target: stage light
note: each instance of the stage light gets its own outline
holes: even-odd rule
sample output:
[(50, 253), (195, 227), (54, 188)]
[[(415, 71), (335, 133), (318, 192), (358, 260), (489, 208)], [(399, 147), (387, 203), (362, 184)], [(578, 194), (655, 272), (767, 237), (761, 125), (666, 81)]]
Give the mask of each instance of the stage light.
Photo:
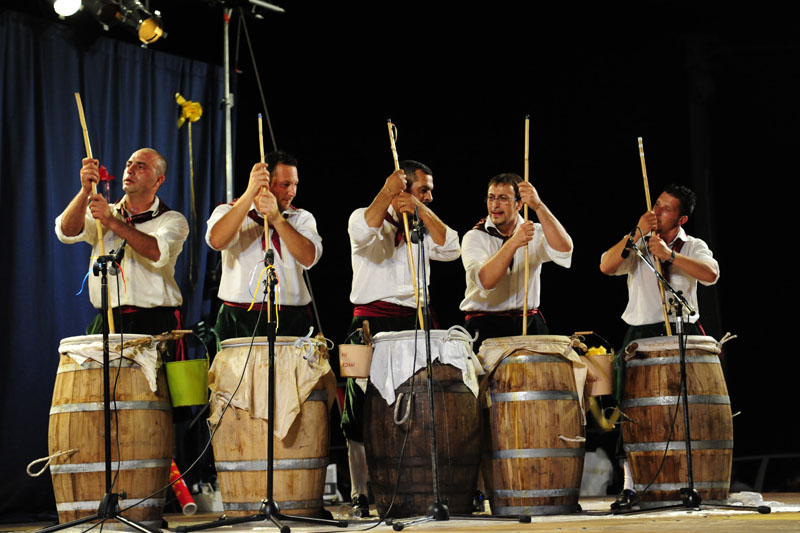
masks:
[(166, 35), (163, 30), (163, 26), (159, 11), (150, 12), (137, 0), (121, 1), (121, 13), (119, 17), (122, 25), (127, 27), (136, 31), (139, 38), (143, 43), (148, 44), (152, 43)]
[(119, 23), (120, 7), (117, 3), (110, 0), (83, 0), (83, 7), (102, 24), (106, 30)]
[(152, 43), (162, 37), (167, 37), (163, 29), (162, 20), (158, 11), (150, 12), (137, 0), (83, 0), (84, 9), (88, 11), (107, 29), (116, 25), (120, 25), (136, 32), (140, 40), (146, 44)]
[(81, 5), (81, 0), (54, 0), (53, 4), (53, 8), (56, 13), (61, 17), (65, 17), (70, 16), (74, 14), (80, 9)]

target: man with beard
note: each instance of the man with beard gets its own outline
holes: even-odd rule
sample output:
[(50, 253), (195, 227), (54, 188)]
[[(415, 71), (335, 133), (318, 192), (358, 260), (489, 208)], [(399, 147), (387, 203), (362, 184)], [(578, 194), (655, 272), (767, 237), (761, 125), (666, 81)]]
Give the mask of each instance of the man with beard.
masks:
[[(622, 255), (630, 240), (643, 251), (661, 262), (664, 275), (675, 289), (680, 291), (697, 313), (689, 317), (685, 330), (689, 335), (703, 335), (697, 301), (697, 284), (714, 285), (719, 277), (719, 266), (712, 253), (704, 241), (687, 235), (683, 228), (694, 209), (696, 201), (695, 194), (685, 186), (672, 184), (665, 188), (651, 210), (642, 215), (630, 236), (626, 235), (602, 255), (600, 269), (605, 275), (626, 275), (629, 299), (622, 317), (628, 328), (621, 346), (623, 350), (631, 342), (637, 339), (666, 335), (666, 328), (663, 318), (660, 293), (656, 276), (634, 252), (623, 259)], [(612, 505), (612, 510), (630, 508), (638, 502), (628, 463), (623, 464), (625, 480), (623, 490)], [(617, 376), (617, 396), (621, 399), (621, 392), (623, 368)]]
[[(400, 169), (391, 174), (368, 207), (357, 209), (349, 219), (348, 231), (350, 236), (353, 277), (350, 299), (354, 306), (354, 316), (347, 338), (367, 319), (372, 332), (414, 330), (416, 325), (416, 303), (403, 226), (403, 212), (410, 217), (417, 215), (427, 229), (423, 239), (425, 250), (426, 272), (430, 272), (430, 261), (453, 261), (459, 257), (460, 252), (457, 233), (442, 222), (429, 206), (433, 199), (433, 182), (432, 169), (421, 163), (409, 160), (400, 162)], [(362, 411), (364, 392), (353, 379), (348, 379), (342, 428), (348, 440), (353, 505), (362, 516), (369, 512), (366, 496), (367, 473), (362, 431)], [(419, 298), (423, 298), (423, 283), (427, 284), (427, 280), (419, 280)]]
[[(478, 330), (482, 339), (521, 335), (525, 288), (524, 278), (525, 256), (525, 244), (529, 246), (528, 261), (529, 265), (527, 330), (529, 335), (543, 335), (549, 332), (539, 307), (541, 284), (540, 276), (542, 264), (551, 260), (565, 268), (570, 268), (573, 248), (572, 241), (563, 226), (542, 201), (534, 187), (515, 174), (503, 173), (490, 179), (486, 201), (489, 214), (464, 236), (462, 244), (462, 259), (466, 272), (466, 292), (459, 308), (466, 313), (465, 327), (473, 336)], [(519, 212), (525, 204), (536, 213), (539, 223), (524, 220)]]
[[(245, 193), (233, 203), (218, 206), (209, 218), (206, 242), (211, 248), (222, 252), (222, 275), (218, 295), (222, 301), (215, 328), (221, 340), (231, 338), (252, 336), (262, 304), (265, 288), (263, 282), (259, 287), (259, 272), (264, 265), (266, 242), (264, 238), (264, 217), (268, 222), (270, 233), (270, 245), (274, 250), (274, 265), (281, 289), (278, 294), (280, 309), (278, 336), (306, 336), (313, 321), (309, 306), (311, 298), (302, 273), (316, 264), (322, 255), (322, 241), (317, 231), (316, 220), (310, 212), (293, 206), (299, 181), (296, 159), (285, 152), (277, 151), (266, 155), (266, 163), (257, 163), (253, 166)], [(266, 314), (260, 321), (258, 335), (266, 335), (266, 318)], [(256, 301), (251, 310), (247, 311), (254, 297)]]

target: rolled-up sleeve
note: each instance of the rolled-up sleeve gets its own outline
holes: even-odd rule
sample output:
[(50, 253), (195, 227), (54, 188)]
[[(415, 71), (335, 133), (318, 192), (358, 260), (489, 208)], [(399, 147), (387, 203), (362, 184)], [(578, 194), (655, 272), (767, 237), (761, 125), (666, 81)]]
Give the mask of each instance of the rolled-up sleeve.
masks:
[(315, 256), (311, 265), (306, 266), (298, 261), (297, 263), (302, 269), (307, 270), (315, 266), (321, 257), (323, 249), (321, 236), (319, 235), (315, 218), (310, 212), (303, 210), (294, 217), (290, 221), (296, 231), (309, 240), (313, 245), (315, 249)]
[(430, 251), (430, 258), (433, 260), (446, 262), (458, 259), (462, 255), (457, 232), (449, 227), (446, 227), (446, 234), (445, 243), (440, 246), (432, 243)]
[(158, 260), (154, 261), (144, 258), (144, 262), (148, 263), (154, 268), (160, 268), (175, 260), (182, 250), (185, 241), (189, 233), (189, 229), (188, 224), (184, 216), (174, 210), (163, 214), (159, 218), (161, 223), (156, 230), (147, 234), (153, 237), (157, 240), (160, 256)]
[(360, 208), (353, 212), (350, 217), (348, 223), (348, 232), (350, 237), (352, 250), (354, 252), (368, 248), (377, 240), (383, 240), (383, 236), (381, 230), (381, 226), (373, 227), (368, 226), (364, 214), (367, 208)]
[(708, 263), (714, 267), (717, 273), (717, 274), (714, 280), (709, 282), (698, 280), (703, 286), (710, 286), (716, 284), (720, 276), (720, 272), (719, 265), (716, 259), (714, 259), (712, 252), (705, 242), (699, 239), (694, 239), (691, 241), (692, 245), (692, 250), (689, 256), (698, 260)]
[(96, 225), (93, 218), (88, 210), (87, 211), (84, 218), (84, 226), (81, 232), (74, 236), (68, 236), (63, 233), (61, 224), (63, 213), (58, 216), (55, 220), (55, 232), (59, 241), (66, 244), (71, 244), (79, 242), (86, 242), (90, 244), (94, 244), (97, 238), (96, 229)]
[(232, 209), (231, 204), (221, 204), (215, 208), (207, 222), (207, 230), (205, 235), (205, 239), (208, 246), (216, 251), (222, 251), (222, 249), (228, 249), (235, 245), (239, 239), (240, 232), (236, 232), (232, 239), (230, 241), (224, 248), (220, 249), (215, 248), (211, 243), (210, 235), (212, 229), (220, 219)]
[(466, 272), (467, 284), (472, 283), (478, 287), (484, 297), (488, 294), (488, 290), (482, 286), (479, 277), (479, 272), (481, 268), (490, 258), (490, 252), (487, 246), (484, 246), (482, 242), (483, 237), (481, 233), (477, 231), (469, 231), (464, 236), (462, 242), (462, 261)]
[(536, 231), (539, 238), (539, 242), (537, 246), (537, 253), (540, 254), (540, 263), (552, 261), (562, 267), (566, 268), (570, 268), (571, 264), (571, 260), (574, 248), (572, 239), (567, 235), (569, 242), (569, 250), (563, 252), (558, 251), (551, 247), (544, 236), (544, 230), (540, 224), (536, 223)]

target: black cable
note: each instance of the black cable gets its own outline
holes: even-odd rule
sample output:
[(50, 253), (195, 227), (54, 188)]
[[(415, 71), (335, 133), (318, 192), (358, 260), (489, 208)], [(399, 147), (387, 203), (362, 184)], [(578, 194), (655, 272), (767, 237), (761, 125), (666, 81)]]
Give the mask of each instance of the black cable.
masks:
[[(664, 453), (663, 455), (658, 469), (649, 482), (642, 491), (644, 494), (650, 488), (658, 477), (663, 468), (669, 449), (669, 445), (673, 436), (682, 399), (682, 395), (681, 391), (688, 385), (681, 374), (681, 379), (679, 385), (678, 399), (675, 405), (675, 410), (670, 427), (670, 431), (667, 437)], [(683, 334), (688, 340), (688, 331)], [(689, 451), (685, 449), (685, 453), (689, 453)]]
[[(410, 390), (409, 394), (408, 413), (406, 424), (406, 431), (401, 448), (398, 460), (396, 480), (389, 506), (377, 524), (367, 529), (371, 529), (382, 523), (389, 514), (393, 506), (399, 487), (401, 468), (407, 441), (410, 435), (414, 412), (413, 407), (415, 381), (416, 369), (416, 364), (418, 352), (419, 319), (419, 314), (417, 311), (420, 305), (419, 300), (419, 288), (416, 295), (417, 303), (417, 307), (414, 314), (415, 318), (414, 329), (414, 354), (412, 362), (412, 370)], [(420, 280), (421, 262), (421, 257), (418, 253), (417, 260), (417, 279)], [(432, 432), (436, 428), (431, 428)]]
[[(123, 360), (123, 351), (124, 341), (123, 336), (124, 328), (122, 312), (120, 310), (119, 317), (120, 343), (120, 356), (111, 396), (114, 406), (115, 424), (116, 422), (115, 435), (118, 455), (117, 468), (112, 483), (110, 492), (113, 492), (113, 488), (117, 481), (121, 467), (121, 448), (119, 434), (119, 412), (117, 408), (116, 397), (117, 387)], [(121, 300), (120, 295), (120, 285), (119, 274), (116, 277), (117, 298), (118, 306), (119, 309)]]
[[(124, 340), (122, 331), (124, 332), (122, 314), (120, 311), (119, 323), (120, 335), (120, 356), (113, 387), (111, 393), (111, 400), (114, 404), (115, 428), (115, 437), (117, 448), (118, 457), (117, 464), (113, 479), (108, 491), (109, 493), (113, 493), (113, 488), (116, 484), (121, 468), (121, 450), (119, 434), (119, 415), (116, 400), (116, 391), (122, 364), (124, 358), (123, 353)], [(102, 533), (105, 522), (112, 517), (103, 517), (103, 518), (84, 531), (88, 532), (100, 525), (100, 533)], [(118, 308), (120, 301), (120, 287), (119, 276), (117, 276), (117, 296)], [(113, 307), (111, 311), (113, 317)], [(109, 367), (111, 362), (109, 357)], [(118, 264), (117, 268), (121, 271)]]
[[(224, 407), (219, 417), (218, 421), (205, 446), (193, 463), (177, 478), (169, 483), (165, 486), (133, 504), (121, 510), (120, 513), (124, 512), (142, 503), (166, 490), (182, 479), (186, 475), (193, 470), (207, 452), (220, 425), (224, 416), (241, 385), (251, 356), (255, 337), (257, 336), (258, 327), (263, 311), (263, 304), (259, 310), (253, 332), (251, 336), (251, 341), (239, 380), (236, 387)], [(204, 342), (200, 339), (203, 346), (207, 348)], [(263, 300), (266, 301), (266, 292)]]
[(259, 73), (253, 48), (250, 38), (245, 19), (243, 9), (239, 6), (240, 24), (243, 29), (255, 75), (257, 83), (259, 94), (264, 112), (273, 147), (273, 150), (277, 150), (277, 144), (266, 103), (263, 89)]
[[(419, 330), (419, 315), (415, 308), (414, 337), (414, 355), (412, 365), (412, 374), (410, 378), (410, 387), (408, 405), (405, 433), (399, 454), (396, 472), (396, 478), (390, 502), (382, 516), (379, 515), (377, 522), (364, 529), (356, 530), (359, 531), (368, 531), (375, 528), (384, 523), (386, 519), (390, 514), (398, 493), (401, 470), (405, 451), (407, 443), (411, 430), (411, 426), (413, 418), (413, 398), (415, 381), (414, 377), (416, 373), (415, 369), (418, 352), (417, 347), (418, 334)], [(419, 256), (417, 268), (420, 268)]]

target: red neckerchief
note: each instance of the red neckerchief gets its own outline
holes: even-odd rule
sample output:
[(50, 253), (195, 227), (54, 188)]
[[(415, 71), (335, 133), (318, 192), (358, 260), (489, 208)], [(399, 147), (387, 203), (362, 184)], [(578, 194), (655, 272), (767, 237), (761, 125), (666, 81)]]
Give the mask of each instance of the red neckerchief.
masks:
[[(680, 252), (682, 248), (686, 241), (676, 237), (671, 246), (670, 247), (676, 254)], [(668, 281), (670, 280), (670, 266), (672, 265), (666, 262), (661, 262), (663, 274), (664, 278)]]
[(120, 199), (115, 206), (123, 217), (126, 223), (132, 226), (149, 221), (171, 210), (164, 202), (159, 200), (159, 205), (155, 211), (150, 210), (133, 215), (128, 214), (124, 204), (123, 199)]
[[(511, 236), (506, 236), (501, 233), (495, 226), (486, 226), (487, 217), (483, 217), (473, 228), (474, 229), (483, 232), (493, 237), (498, 238), (502, 240), (503, 244), (511, 238)], [(512, 258), (509, 264), (509, 271), (511, 271), (513, 267), (513, 254)]]
[[(282, 259), (281, 250), (280, 237), (276, 231), (272, 231), (270, 238), (273, 247), (277, 252)], [(248, 213), (248, 217), (257, 222), (262, 228), (264, 224), (264, 218), (261, 217), (255, 209), (251, 209)], [(263, 250), (266, 248), (264, 236), (262, 234), (261, 245)], [(289, 209), (295, 211), (298, 209), (293, 206), (289, 205)]]
[(385, 215), (384, 219), (396, 228), (395, 239), (395, 247), (399, 246), (405, 239), (405, 230), (404, 225), (400, 224), (398, 221), (394, 220), (392, 216), (387, 212)]

